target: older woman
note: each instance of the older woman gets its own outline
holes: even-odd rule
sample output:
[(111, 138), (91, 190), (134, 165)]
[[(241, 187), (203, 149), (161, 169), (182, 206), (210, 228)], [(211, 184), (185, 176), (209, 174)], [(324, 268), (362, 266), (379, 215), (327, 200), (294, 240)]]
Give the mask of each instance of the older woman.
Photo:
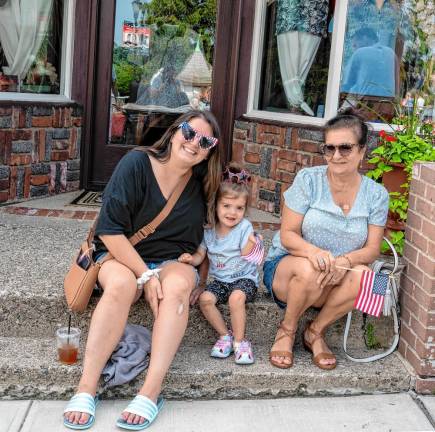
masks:
[(358, 173), (358, 168), (366, 152), (367, 126), (359, 117), (350, 113), (343, 113), (328, 121), (325, 128), (325, 144), (321, 146), (327, 165), (303, 169), (297, 175), (292, 185), (284, 194), (285, 201), (280, 232), (275, 235), (264, 266), (264, 282), (274, 300), (285, 312), (270, 353), (270, 363), (279, 368), (290, 368), (294, 362), (292, 348), (299, 319), (309, 306), (319, 307), (320, 311), (314, 321), (308, 323), (303, 334), (303, 344), (312, 354), (312, 362), (321, 369), (332, 369), (336, 367), (336, 359), (327, 346), (323, 336), (327, 327), (351, 310), (358, 293), (361, 273), (350, 269), (362, 270), (378, 256), (388, 210), (389, 195), (383, 186)]
[[(103, 263), (99, 275), (99, 282), (104, 292), (92, 316), (83, 365), (83, 372), (76, 394), (65, 409), (64, 425), (73, 429), (86, 429), (93, 424), (95, 416), (95, 395), (100, 374), (122, 335), (127, 319), (130, 307), (143, 294), (138, 288), (137, 279), (144, 282), (144, 295), (150, 306), (155, 319), (152, 336), (152, 349), (147, 376), (139, 394), (126, 409), (116, 424), (121, 428), (137, 430), (147, 428), (157, 415), (162, 405), (160, 394), (162, 383), (181, 341), (187, 325), (190, 295), (196, 295), (194, 291), (197, 281), (196, 270), (192, 266), (177, 262), (177, 258), (184, 252), (195, 252), (203, 237), (203, 225), (207, 217), (214, 217), (214, 208), (210, 205), (206, 216), (207, 202), (212, 204), (219, 184), (221, 167), (218, 148), (219, 128), (214, 116), (210, 112), (191, 111), (178, 118), (161, 139), (145, 151), (131, 151), (120, 161), (105, 190), (97, 229), (96, 255), (100, 257), (109, 251), (114, 258)], [(160, 211), (177, 185), (186, 174), (192, 175), (180, 197), (168, 216), (158, 227), (156, 231), (133, 247), (128, 240), (131, 235), (151, 221)], [(157, 275), (156, 268), (162, 270)]]

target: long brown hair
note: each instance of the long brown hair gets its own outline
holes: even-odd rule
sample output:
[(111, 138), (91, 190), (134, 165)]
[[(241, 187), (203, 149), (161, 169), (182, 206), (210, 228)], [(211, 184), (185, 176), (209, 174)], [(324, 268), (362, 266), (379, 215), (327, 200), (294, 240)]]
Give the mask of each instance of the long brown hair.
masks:
[(219, 140), (218, 145), (214, 147), (209, 151), (208, 158), (194, 167), (193, 171), (199, 172), (204, 171), (203, 182), (203, 189), (207, 202), (207, 221), (212, 224), (215, 218), (214, 211), (214, 204), (217, 190), (219, 186), (221, 175), (221, 161), (219, 149), (220, 141), (221, 137), (220, 128), (214, 115), (208, 111), (191, 110), (183, 114), (175, 120), (173, 124), (168, 128), (162, 137), (151, 146), (146, 149), (147, 153), (162, 162), (168, 161), (170, 157), (172, 145), (172, 137), (177, 131), (180, 125), (184, 122), (188, 122), (195, 118), (200, 118), (207, 122), (211, 127), (213, 132), (213, 136)]

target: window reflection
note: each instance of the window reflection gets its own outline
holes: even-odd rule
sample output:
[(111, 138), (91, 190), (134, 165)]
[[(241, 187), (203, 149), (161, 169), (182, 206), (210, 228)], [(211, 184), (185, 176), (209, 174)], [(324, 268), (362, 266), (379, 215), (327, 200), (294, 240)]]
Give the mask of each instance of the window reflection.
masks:
[(355, 106), (365, 112), (366, 117), (375, 122), (390, 122), (404, 106), (405, 110), (416, 109), (419, 115), (432, 118), (433, 104), (433, 89), (430, 82), (432, 55), (427, 40), (432, 30), (424, 29), (425, 21), (432, 22), (432, 16), (419, 17), (415, 2), (410, 0), (349, 0), (344, 46), (340, 92), (340, 107)]
[(135, 145), (142, 142), (145, 134), (150, 144), (162, 134), (166, 128), (180, 113), (193, 109), (210, 109), (210, 104), (212, 77), (213, 36), (215, 24), (215, 2), (211, 0), (206, 2), (209, 7), (199, 23), (195, 27), (196, 31), (187, 24), (188, 18), (177, 17), (178, 24), (174, 24), (174, 17), (158, 16), (152, 15), (164, 8), (155, 0), (134, 0), (133, 2), (118, 0), (115, 21), (115, 37), (113, 55), (111, 126), (109, 142)]

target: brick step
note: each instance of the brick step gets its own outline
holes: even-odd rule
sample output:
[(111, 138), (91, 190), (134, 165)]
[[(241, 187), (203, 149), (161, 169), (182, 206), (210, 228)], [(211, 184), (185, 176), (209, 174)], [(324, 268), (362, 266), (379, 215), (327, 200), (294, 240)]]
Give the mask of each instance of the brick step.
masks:
[[(49, 337), (54, 334), (57, 328), (67, 325), (69, 314), (65, 304), (63, 294), (48, 296), (24, 296), (0, 295), (0, 336), (7, 337)], [(247, 305), (247, 337), (255, 343), (272, 342), (284, 312), (279, 309), (271, 299), (261, 292), (254, 303)], [(204, 318), (198, 306), (194, 305), (190, 310), (188, 326), (185, 337), (185, 343), (189, 345), (206, 344), (213, 344), (217, 335)], [(390, 317), (382, 317), (378, 319), (369, 317), (368, 322), (374, 324), (375, 338), (382, 346), (388, 345), (392, 334), (392, 321)], [(145, 301), (142, 299), (131, 307), (129, 322), (144, 325), (148, 328), (152, 327), (153, 320), (151, 311)], [(92, 313), (98, 301), (98, 297), (93, 297), (87, 310), (81, 314), (73, 314), (72, 325), (80, 328), (84, 339), (87, 335)], [(353, 322), (350, 334), (350, 339), (354, 339), (363, 347), (362, 314), (355, 312), (353, 318)], [(327, 333), (328, 340), (338, 343), (342, 340), (345, 318), (331, 326)], [(317, 313), (314, 309), (309, 309), (299, 323), (299, 338), (306, 319), (313, 319)], [(227, 323), (230, 323), (228, 306), (223, 304), (220, 308)]]
[[(322, 371), (311, 363), (310, 355), (297, 343), (295, 347), (295, 366), (289, 370), (282, 370), (271, 366), (268, 360), (268, 345), (254, 345), (256, 364), (249, 366), (234, 365), (234, 357), (222, 360), (209, 358), (209, 346), (200, 345), (195, 347), (182, 345), (165, 380), (163, 394), (167, 399), (273, 398), (289, 396), (332, 395), (345, 395), (402, 392), (410, 389), (411, 377), (398, 354), (394, 354), (380, 361), (368, 364), (358, 364), (345, 359), (339, 347), (331, 346), (338, 357), (338, 367), (332, 371)], [(74, 393), (81, 371), (81, 362), (73, 366), (61, 365), (56, 359), (54, 338), (16, 338), (0, 337), (0, 399), (66, 399)], [(106, 391), (104, 397), (111, 398), (128, 398), (133, 396), (143, 383), (145, 372), (131, 383)]]

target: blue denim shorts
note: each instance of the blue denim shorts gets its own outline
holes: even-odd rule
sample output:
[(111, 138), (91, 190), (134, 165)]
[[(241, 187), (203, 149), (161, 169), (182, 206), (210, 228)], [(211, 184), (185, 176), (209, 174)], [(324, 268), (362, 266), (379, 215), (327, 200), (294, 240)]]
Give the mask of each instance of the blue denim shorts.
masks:
[(284, 253), (284, 255), (280, 255), (270, 260), (265, 262), (263, 266), (263, 281), (266, 288), (268, 292), (277, 305), (282, 309), (285, 309), (288, 305), (275, 297), (272, 289), (273, 281), (277, 266), (284, 257), (289, 255)]
[[(169, 259), (171, 260), (166, 260), (159, 262), (147, 262), (145, 263), (150, 270), (153, 270), (157, 268), (161, 268), (165, 265), (172, 262), (179, 262), (175, 259)], [(94, 257), (94, 262), (98, 262), (97, 261), (102, 259), (106, 254), (107, 256), (107, 252), (98, 252)], [(193, 267), (195, 274), (195, 287), (197, 287), (200, 279), (198, 271), (195, 267)]]

